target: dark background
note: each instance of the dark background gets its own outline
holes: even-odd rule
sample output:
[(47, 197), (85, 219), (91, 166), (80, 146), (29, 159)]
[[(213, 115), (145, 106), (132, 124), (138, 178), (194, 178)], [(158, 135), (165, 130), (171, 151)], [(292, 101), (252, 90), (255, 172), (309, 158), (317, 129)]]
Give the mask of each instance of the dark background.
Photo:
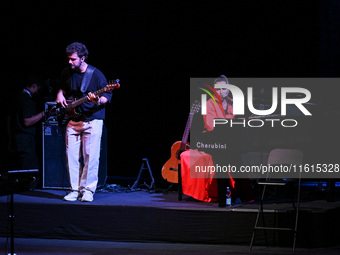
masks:
[[(154, 176), (160, 176), (162, 165), (169, 159), (171, 145), (182, 138), (190, 107), (189, 89), (190, 77), (214, 77), (224, 74), (230, 77), (338, 77), (340, 68), (339, 52), (340, 30), (340, 4), (336, 1), (327, 0), (313, 1), (286, 1), (46, 1), (39, 3), (27, 0), (23, 3), (3, 2), (1, 10), (2, 65), (3, 111), (6, 112), (6, 106), (15, 90), (20, 86), (29, 74), (37, 73), (54, 82), (67, 64), (65, 53), (66, 46), (75, 41), (83, 42), (89, 50), (88, 63), (100, 69), (109, 80), (119, 78), (121, 82), (121, 88), (113, 93), (112, 103), (108, 106), (106, 123), (108, 130), (108, 176), (137, 176), (143, 158), (148, 157)], [(338, 106), (337, 99), (339, 90), (324, 92), (321, 87), (318, 93), (312, 94), (312, 101), (334, 109)], [(6, 147), (6, 139), (2, 139), (4, 152)]]

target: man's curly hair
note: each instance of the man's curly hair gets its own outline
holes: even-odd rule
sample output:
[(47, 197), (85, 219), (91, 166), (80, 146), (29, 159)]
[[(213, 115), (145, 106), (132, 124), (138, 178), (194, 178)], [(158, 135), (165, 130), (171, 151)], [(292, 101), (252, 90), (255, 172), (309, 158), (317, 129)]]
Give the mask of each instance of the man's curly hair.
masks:
[(81, 43), (77, 42), (74, 42), (66, 47), (66, 52), (68, 56), (74, 54), (72, 53), (77, 53), (80, 58), (84, 56), (86, 60), (88, 57), (88, 51), (85, 45)]

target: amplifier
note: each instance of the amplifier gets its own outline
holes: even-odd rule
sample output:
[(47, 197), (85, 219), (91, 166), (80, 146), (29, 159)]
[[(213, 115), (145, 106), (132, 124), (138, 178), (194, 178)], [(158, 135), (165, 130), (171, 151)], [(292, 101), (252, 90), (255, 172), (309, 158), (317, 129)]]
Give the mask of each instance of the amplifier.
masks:
[(52, 123), (56, 124), (57, 122), (57, 103), (55, 102), (47, 102), (46, 101), (44, 110), (45, 112), (45, 122), (48, 123)]
[[(58, 125), (59, 124), (53, 122), (51, 123), (43, 123), (42, 128), (42, 133), (43, 161), (42, 165), (43, 169), (43, 173), (42, 188), (59, 189), (66, 189), (70, 188), (70, 184), (68, 174), (66, 163), (65, 140), (65, 131), (66, 127)], [(103, 125), (103, 131), (101, 143), (100, 159), (99, 170), (98, 188), (102, 188), (106, 184), (107, 174), (107, 131), (105, 125)]]

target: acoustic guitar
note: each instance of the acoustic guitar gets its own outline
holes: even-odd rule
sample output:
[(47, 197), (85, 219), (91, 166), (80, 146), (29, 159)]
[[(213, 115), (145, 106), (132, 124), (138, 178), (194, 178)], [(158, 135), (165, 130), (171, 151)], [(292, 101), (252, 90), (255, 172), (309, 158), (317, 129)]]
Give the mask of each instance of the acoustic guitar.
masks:
[[(62, 125), (66, 123), (69, 118), (76, 118), (80, 116), (81, 112), (77, 111), (77, 107), (86, 102), (87, 101), (89, 101), (87, 96), (84, 97), (76, 100), (66, 102), (68, 103), (68, 104), (66, 108), (64, 108), (60, 105), (57, 107), (56, 112), (58, 123)], [(107, 91), (112, 91), (112, 90), (120, 88), (119, 80), (116, 80), (116, 82), (107, 84), (105, 87), (95, 92), (92, 93), (96, 96), (97, 96)]]
[(198, 112), (200, 108), (200, 103), (197, 101), (195, 101), (191, 108), (185, 129), (182, 139), (182, 141), (178, 141), (173, 144), (171, 148), (171, 156), (169, 160), (163, 165), (162, 170), (162, 177), (169, 182), (174, 183), (178, 183), (178, 164), (180, 164), (180, 155), (181, 153), (190, 149), (190, 146), (187, 140), (189, 135), (191, 123), (193, 118), (194, 114)]

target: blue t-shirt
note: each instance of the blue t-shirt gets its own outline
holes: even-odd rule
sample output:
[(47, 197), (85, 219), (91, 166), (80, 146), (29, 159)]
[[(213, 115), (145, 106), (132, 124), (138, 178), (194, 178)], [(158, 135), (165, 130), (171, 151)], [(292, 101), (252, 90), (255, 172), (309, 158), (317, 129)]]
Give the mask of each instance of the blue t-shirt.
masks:
[[(65, 99), (79, 99), (87, 96), (89, 92), (95, 92), (103, 88), (107, 85), (107, 81), (105, 77), (101, 71), (97, 69), (94, 70), (88, 86), (84, 93), (80, 90), (83, 77), (84, 77), (84, 73), (80, 73), (76, 72), (70, 68), (66, 68), (63, 72), (61, 77), (61, 81), (60, 88), (66, 92)], [(76, 111), (80, 112), (80, 116), (72, 120), (81, 121), (88, 121), (96, 119), (105, 119), (105, 105), (98, 106), (90, 101), (87, 101), (77, 107)], [(112, 93), (111, 91), (107, 91), (98, 96), (103, 96), (108, 99), (109, 103), (111, 101)]]

